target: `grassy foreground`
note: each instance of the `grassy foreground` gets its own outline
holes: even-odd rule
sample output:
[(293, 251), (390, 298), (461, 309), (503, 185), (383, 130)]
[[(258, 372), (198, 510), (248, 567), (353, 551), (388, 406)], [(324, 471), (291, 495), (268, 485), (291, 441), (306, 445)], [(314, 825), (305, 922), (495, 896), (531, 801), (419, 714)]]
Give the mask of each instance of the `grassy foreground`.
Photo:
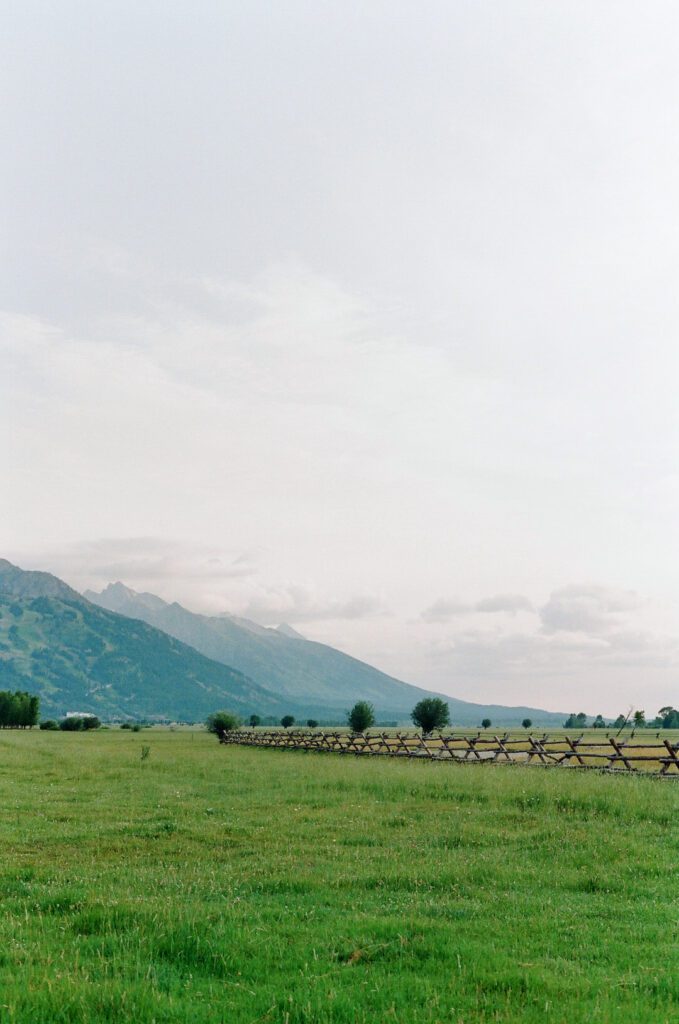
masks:
[(205, 733), (112, 731), (98, 734), (0, 733), (0, 1021), (45, 1024), (60, 1022), (273, 1022), (314, 1024), (376, 1022), (620, 1022), (668, 1024), (679, 1019), (679, 949), (676, 925), (679, 890), (679, 783), (535, 768), (458, 766), (221, 747)]

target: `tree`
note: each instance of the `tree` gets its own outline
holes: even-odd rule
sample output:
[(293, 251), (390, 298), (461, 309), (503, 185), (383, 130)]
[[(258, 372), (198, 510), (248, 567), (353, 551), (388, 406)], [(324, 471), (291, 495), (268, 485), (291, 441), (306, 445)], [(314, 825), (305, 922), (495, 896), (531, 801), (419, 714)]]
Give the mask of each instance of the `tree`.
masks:
[(83, 730), (92, 730), (97, 729), (101, 727), (101, 722), (99, 718), (95, 715), (88, 715), (82, 717)]
[(526, 729), (527, 729), (531, 728), (532, 724), (532, 720), (529, 718), (524, 718), (522, 721), (522, 727)]
[(347, 715), (347, 720), (353, 732), (358, 733), (362, 733), (373, 725), (375, 720), (374, 708), (372, 704), (366, 701), (358, 701)]
[(605, 720), (604, 720), (602, 715), (598, 714), (592, 723), (592, 727), (595, 729), (605, 728), (606, 726)]
[(638, 710), (634, 712), (633, 717), (634, 726), (635, 728), (639, 727), (640, 728), (645, 725), (645, 712), (642, 710)]
[(282, 717), (280, 723), (286, 729), (294, 725), (295, 721), (295, 717), (289, 714)]
[(217, 734), (236, 730), (240, 726), (241, 722), (239, 717), (233, 713), (227, 710), (221, 710), (210, 714), (207, 718), (205, 724), (207, 729), (210, 733)]
[(484, 730), (489, 728), (492, 724), (492, 720), (488, 718), (484, 718), (481, 723), (481, 725)]
[(623, 728), (627, 721), (627, 716), (621, 714), (618, 715), (613, 724), (613, 727), (619, 730)]
[(587, 717), (585, 713), (582, 712), (577, 714), (571, 713), (564, 724), (564, 728), (569, 729), (582, 729), (586, 728), (587, 722)]
[(311, 718), (307, 720), (307, 726), (312, 729), (313, 729), (317, 728), (319, 724), (317, 720)]
[(658, 711), (659, 726), (665, 729), (679, 729), (679, 711), (670, 706), (665, 706)]
[(39, 711), (39, 697), (24, 691), (0, 691), (0, 728), (31, 728), (38, 723)]
[(55, 720), (49, 719), (41, 721), (39, 726), (40, 730), (54, 731), (59, 729), (59, 725)]
[(261, 721), (261, 717), (256, 714), (252, 714), (249, 719), (249, 725), (254, 728), (260, 725)]
[(421, 727), (423, 734), (429, 734), (435, 729), (441, 729), (450, 723), (449, 705), (441, 698), (425, 698), (417, 703), (410, 714), (415, 725)]

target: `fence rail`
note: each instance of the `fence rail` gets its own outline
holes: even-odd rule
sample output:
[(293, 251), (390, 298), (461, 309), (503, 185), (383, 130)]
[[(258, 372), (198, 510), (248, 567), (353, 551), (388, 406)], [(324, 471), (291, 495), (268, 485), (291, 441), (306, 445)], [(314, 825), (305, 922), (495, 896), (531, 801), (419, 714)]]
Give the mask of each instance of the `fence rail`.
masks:
[(418, 758), (460, 763), (493, 764), (518, 763), (604, 769), (621, 772), (643, 772), (679, 779), (679, 744), (668, 740), (634, 743), (611, 737), (600, 740), (567, 737), (492, 735), (483, 734), (475, 736), (436, 734), (425, 735), (375, 733), (358, 734), (309, 730), (242, 730), (219, 733), (219, 743), (313, 752), (324, 752), (362, 756), (384, 756)]

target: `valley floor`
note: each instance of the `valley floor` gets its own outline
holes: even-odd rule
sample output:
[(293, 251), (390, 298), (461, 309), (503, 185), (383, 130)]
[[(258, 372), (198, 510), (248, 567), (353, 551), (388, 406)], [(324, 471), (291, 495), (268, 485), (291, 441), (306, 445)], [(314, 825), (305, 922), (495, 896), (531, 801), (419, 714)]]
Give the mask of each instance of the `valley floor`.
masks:
[(202, 731), (112, 731), (88, 734), (0, 732), (0, 1023), (36, 1024), (269, 1022), (319, 1024), (535, 1022), (669, 1024), (679, 1019), (679, 948), (676, 928), (679, 850), (679, 782), (519, 767), (474, 767), (224, 747)]

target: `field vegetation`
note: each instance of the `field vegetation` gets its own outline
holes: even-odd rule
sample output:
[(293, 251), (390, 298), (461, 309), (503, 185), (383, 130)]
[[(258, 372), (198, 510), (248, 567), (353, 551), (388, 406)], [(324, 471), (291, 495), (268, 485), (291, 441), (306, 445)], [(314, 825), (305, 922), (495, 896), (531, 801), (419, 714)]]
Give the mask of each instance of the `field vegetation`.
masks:
[(376, 758), (366, 759), (220, 746), (208, 732), (152, 730), (95, 732), (1, 732), (0, 742), (0, 1021), (27, 1024), (274, 1022), (304, 1024), (554, 1022), (672, 1024), (679, 1018), (679, 957), (676, 931), (679, 783), (651, 778), (524, 768), (470, 767)]

